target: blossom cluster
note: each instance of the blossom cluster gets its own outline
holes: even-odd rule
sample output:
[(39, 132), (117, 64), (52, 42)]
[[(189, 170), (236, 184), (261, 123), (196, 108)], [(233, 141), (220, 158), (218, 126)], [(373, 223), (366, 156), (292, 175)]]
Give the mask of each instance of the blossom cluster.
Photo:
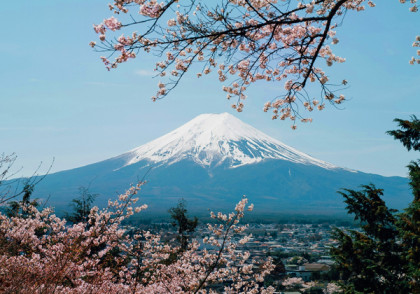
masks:
[(143, 183), (139, 183), (113, 201), (109, 201), (107, 208), (101, 209), (93, 207), (86, 222), (71, 224), (53, 214), (52, 209), (47, 208), (40, 211), (31, 205), (24, 206), (25, 216), (8, 217), (0, 213), (0, 292), (13, 293), (194, 293), (217, 293), (211, 288), (211, 284), (225, 284), (225, 293), (272, 293), (274, 289), (261, 287), (263, 279), (274, 267), (269, 258), (257, 266), (248, 252), (239, 252), (236, 247), (247, 242), (247, 236), (238, 242), (232, 241), (232, 236), (245, 230), (247, 226), (240, 226), (239, 222), (247, 208), (247, 199), (242, 199), (231, 214), (211, 214), (219, 224), (209, 225), (210, 233), (202, 242), (208, 245), (204, 248), (200, 248), (200, 242), (193, 240), (186, 251), (180, 251), (177, 246), (162, 242), (159, 236), (146, 231), (128, 231), (121, 223), (133, 214), (146, 209), (146, 205), (136, 206), (136, 195)]
[[(412, 57), (409, 62), (411, 65), (416, 64), (414, 63), (420, 64), (420, 58), (418, 57), (419, 58)], [(417, 36), (415, 40), (415, 41), (412, 46), (415, 47), (420, 47), (420, 36)], [(420, 49), (418, 49), (417, 52), (417, 56), (420, 56)]]
[[(311, 289), (315, 288), (319, 286), (316, 282), (310, 281), (312, 282), (305, 282), (302, 278), (298, 277), (289, 277), (282, 281), (282, 286), (286, 288), (288, 290), (297, 290), (302, 293), (310, 293)], [(323, 293), (328, 294), (334, 294), (343, 293), (343, 291), (340, 286), (339, 286), (335, 283), (328, 283), (327, 285), (323, 287)]]
[[(235, 98), (233, 108), (240, 112), (243, 110), (246, 91), (250, 85), (259, 81), (274, 82), (284, 89), (279, 96), (270, 98), (263, 111), (273, 110), (273, 119), (290, 119), (295, 127), (296, 118), (309, 123), (311, 119), (303, 117), (301, 105), (305, 111), (323, 110), (326, 102), (336, 105), (344, 102), (344, 96), (336, 93), (332, 89), (348, 82), (330, 84), (328, 74), (318, 66), (323, 59), (327, 67), (337, 63), (343, 63), (345, 59), (334, 54), (330, 46), (339, 43), (335, 29), (342, 20), (343, 15), (349, 11), (363, 11), (365, 6), (374, 7), (374, 3), (369, 0), (256, 0), (202, 1), (190, 0), (181, 2), (174, 0), (166, 0), (160, 3), (155, 0), (115, 0), (109, 7), (117, 15), (126, 20), (124, 24), (113, 17), (106, 19), (101, 24), (93, 26), (102, 44), (90, 43), (99, 50), (119, 54), (113, 62), (106, 57), (101, 57), (108, 69), (115, 68), (121, 63), (136, 57), (140, 50), (155, 53), (166, 58), (156, 63), (156, 74), (167, 79), (166, 83), (160, 83), (156, 95), (151, 98), (155, 101), (166, 96), (179, 82), (188, 71), (198, 71), (197, 77), (216, 72), (228, 99)], [(106, 31), (128, 29), (135, 25), (141, 32), (129, 32), (113, 39), (106, 36)], [(321, 89), (321, 94), (316, 101), (305, 89), (317, 89)], [(416, 0), (411, 0), (412, 5), (410, 11), (417, 12)], [(122, 14), (129, 14), (130, 18), (124, 18)], [(137, 14), (139, 18), (132, 18)]]

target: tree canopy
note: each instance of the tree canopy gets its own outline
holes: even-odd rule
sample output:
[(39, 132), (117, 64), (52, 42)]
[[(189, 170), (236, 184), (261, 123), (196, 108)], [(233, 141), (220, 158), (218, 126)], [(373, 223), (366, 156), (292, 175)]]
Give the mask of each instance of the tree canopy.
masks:
[(196, 217), (190, 219), (187, 214), (186, 203), (185, 199), (181, 199), (176, 206), (169, 209), (170, 216), (173, 220), (172, 225), (178, 228), (178, 241), (180, 242), (180, 246), (181, 250), (186, 250), (188, 246), (188, 241), (191, 236), (190, 234), (194, 232), (198, 224), (198, 218)]
[[(336, 261), (343, 280), (342, 285), (347, 293), (420, 293), (420, 287), (420, 200), (420, 161), (413, 161), (408, 165), (410, 182), (414, 198), (410, 206), (401, 213), (388, 208), (381, 198), (383, 190), (377, 188), (373, 185), (362, 186), (362, 191), (346, 190), (340, 193), (344, 196), (348, 212), (354, 214), (355, 219), (361, 222), (360, 230), (350, 230), (346, 231), (335, 229), (334, 234), (338, 241), (338, 246), (330, 250)], [(401, 129), (387, 132), (396, 139), (401, 141), (408, 150), (419, 150), (420, 133), (419, 120), (413, 115), (410, 120), (395, 119)]]
[[(141, 52), (152, 53), (162, 58), (156, 65), (156, 74), (166, 81), (158, 83), (157, 94), (151, 98), (156, 100), (166, 96), (176, 87), (187, 72), (194, 71), (198, 78), (215, 70), (228, 98), (234, 100), (232, 106), (239, 112), (243, 110), (247, 87), (258, 81), (274, 82), (279, 85), (278, 96), (270, 98), (264, 106), (264, 111), (273, 110), (273, 119), (291, 119), (295, 128), (295, 121), (299, 118), (303, 123), (311, 121), (308, 112), (324, 109), (327, 103), (337, 105), (345, 102), (345, 96), (341, 92), (347, 83), (346, 79), (332, 81), (321, 67), (324, 61), (327, 66), (346, 61), (332, 52), (332, 46), (340, 43), (335, 30), (344, 20), (346, 13), (365, 10), (367, 6), (376, 7), (371, 0), (315, 0), (311, 1), (277, 0), (226, 0), (210, 1), (190, 0), (186, 1), (168, 0), (160, 2), (153, 0), (115, 0), (108, 8), (118, 17), (113, 16), (94, 26), (95, 32), (99, 34), (100, 44), (91, 41), (91, 46), (110, 55), (101, 57), (108, 69), (115, 68), (120, 64), (134, 58)], [(408, 8), (412, 12), (418, 12), (416, 1), (411, 1)], [(412, 45), (417, 48), (420, 44), (420, 35)], [(420, 59), (413, 57), (409, 63), (420, 63)], [(116, 37), (117, 31), (123, 31), (122, 35)], [(117, 56), (112, 61), (110, 56)], [(315, 100), (312, 93), (317, 93)], [(400, 1), (403, 5), (407, 1)]]

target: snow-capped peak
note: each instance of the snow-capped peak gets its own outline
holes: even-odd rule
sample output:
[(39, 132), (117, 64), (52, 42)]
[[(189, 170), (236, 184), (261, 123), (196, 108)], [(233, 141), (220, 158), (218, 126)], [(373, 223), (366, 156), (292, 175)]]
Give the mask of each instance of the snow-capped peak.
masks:
[(228, 113), (220, 114), (202, 114), (171, 132), (122, 155), (127, 160), (125, 165), (130, 165), (143, 160), (164, 164), (171, 164), (184, 159), (189, 159), (203, 166), (216, 166), (226, 161), (232, 168), (243, 165), (256, 163), (266, 159), (280, 159), (298, 163), (309, 164), (331, 169), (337, 168), (333, 165), (316, 159), (296, 150), (265, 134)]

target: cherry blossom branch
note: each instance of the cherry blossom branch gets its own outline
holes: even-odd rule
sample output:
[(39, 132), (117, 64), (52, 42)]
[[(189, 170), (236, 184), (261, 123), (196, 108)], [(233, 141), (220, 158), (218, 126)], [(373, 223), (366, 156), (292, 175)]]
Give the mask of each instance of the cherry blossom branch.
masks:
[[(124, 14), (138, 7), (140, 16), (138, 21), (133, 17), (127, 22), (123, 23), (113, 17), (105, 19), (103, 23), (93, 27), (100, 36), (101, 44), (97, 46), (98, 50), (119, 54), (113, 62), (106, 57), (100, 57), (108, 69), (115, 68), (120, 64), (134, 58), (143, 50), (147, 53), (153, 53), (167, 58), (156, 63), (156, 69), (162, 78), (168, 77), (169, 82), (158, 82), (158, 92), (152, 98), (153, 102), (166, 96), (177, 87), (187, 72), (195, 70), (197, 64), (204, 64), (203, 68), (197, 73), (198, 77), (209, 74), (213, 68), (218, 68), (217, 72), (220, 82), (224, 83), (230, 77), (236, 77), (230, 84), (222, 86), (229, 100), (233, 95), (238, 98), (233, 108), (241, 112), (244, 106), (245, 92), (250, 85), (258, 81), (272, 82), (284, 88), (281, 93), (265, 104), (264, 111), (272, 110), (274, 119), (290, 119), (293, 123), (292, 128), (296, 128), (296, 119), (306, 122), (313, 121), (304, 114), (315, 109), (322, 110), (326, 107), (324, 101), (336, 106), (346, 101), (344, 95), (335, 93), (327, 75), (321, 68), (316, 67), (320, 60), (325, 60), (328, 67), (336, 63), (343, 63), (345, 59), (335, 55), (329, 45), (338, 44), (338, 38), (334, 37), (338, 26), (334, 21), (350, 11), (362, 11), (366, 6), (375, 7), (371, 0), (305, 0), (301, 1), (253, 0), (184, 1), (182, 7), (177, 1), (167, 0), (159, 4), (156, 0), (114, 0), (114, 4), (109, 7), (117, 14)], [(107, 29), (116, 32), (133, 26), (139, 27), (140, 31), (126, 36), (122, 35), (110, 43), (106, 36)], [(317, 99), (310, 99), (308, 89), (320, 89), (321, 96)], [(412, 3), (410, 11), (414, 12), (418, 11), (416, 3)], [(412, 58), (411, 64), (419, 62), (416, 58)], [(308, 80), (314, 85), (308, 88)], [(91, 46), (96, 48), (96, 43), (92, 41)], [(342, 84), (348, 84), (345, 79)], [(303, 110), (298, 110), (303, 105)]]

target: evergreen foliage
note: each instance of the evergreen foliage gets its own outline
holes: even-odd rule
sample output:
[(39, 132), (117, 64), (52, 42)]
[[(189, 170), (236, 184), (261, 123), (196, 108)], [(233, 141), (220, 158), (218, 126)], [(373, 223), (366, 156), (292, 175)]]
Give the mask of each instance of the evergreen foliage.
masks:
[[(420, 161), (413, 161), (408, 165), (410, 184), (414, 198), (409, 207), (399, 214), (394, 210), (388, 208), (382, 198), (383, 190), (377, 188), (372, 184), (362, 186), (361, 192), (347, 189), (340, 193), (345, 199), (348, 212), (354, 215), (355, 220), (360, 221), (360, 230), (353, 230), (343, 231), (336, 228), (333, 233), (338, 242), (337, 246), (331, 249), (331, 253), (337, 263), (337, 267), (341, 275), (342, 281), (341, 285), (346, 293), (420, 293), (420, 272), (419, 268), (420, 257)], [(408, 150), (420, 151), (420, 121), (413, 115), (411, 121), (396, 119), (399, 124), (400, 130), (386, 132), (401, 141)]]
[(71, 215), (67, 214), (66, 219), (72, 223), (87, 222), (89, 218), (89, 216), (93, 203), (98, 196), (98, 194), (92, 194), (87, 187), (79, 187), (79, 197), (72, 200), (71, 206), (73, 207), (73, 211)]
[(184, 199), (180, 199), (176, 207), (170, 208), (168, 212), (173, 220), (172, 225), (178, 227), (178, 240), (180, 243), (180, 247), (181, 251), (186, 250), (188, 246), (188, 242), (191, 235), (195, 230), (198, 224), (198, 220), (197, 217), (190, 219), (187, 214), (186, 203)]
[(34, 190), (34, 185), (28, 182), (23, 185), (24, 186), (22, 190), (23, 194), (22, 199), (21, 201), (12, 201), (8, 202), (8, 206), (5, 209), (5, 214), (9, 217), (23, 217), (25, 218), (29, 216), (29, 212), (23, 208), (30, 206), (37, 207), (39, 207), (40, 203), (38, 199), (35, 199), (31, 200), (31, 196)]
[(410, 120), (395, 119), (393, 120), (399, 124), (400, 130), (391, 130), (386, 133), (393, 136), (395, 140), (400, 140), (405, 147), (410, 151), (412, 149), (416, 151), (420, 151), (420, 122), (415, 115), (412, 115)]

